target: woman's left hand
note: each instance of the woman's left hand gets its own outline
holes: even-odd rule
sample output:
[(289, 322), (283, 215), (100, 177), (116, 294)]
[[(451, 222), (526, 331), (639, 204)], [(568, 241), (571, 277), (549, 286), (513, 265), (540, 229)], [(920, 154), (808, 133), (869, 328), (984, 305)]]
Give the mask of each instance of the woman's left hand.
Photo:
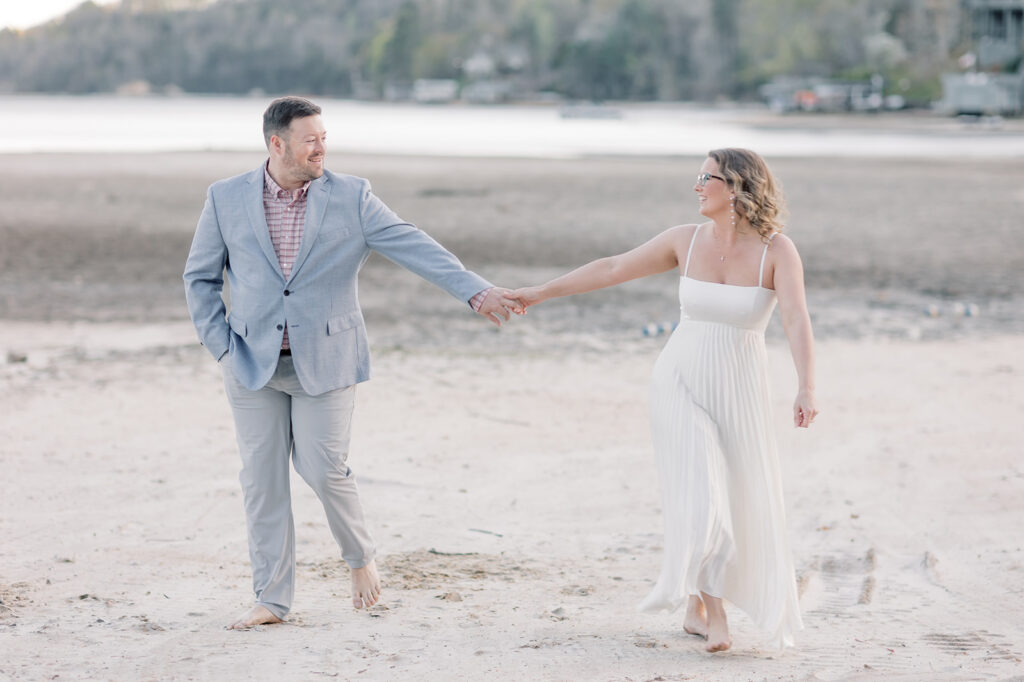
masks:
[(811, 425), (818, 414), (815, 397), (813, 391), (805, 389), (798, 392), (794, 405), (794, 424), (796, 427), (807, 428)]

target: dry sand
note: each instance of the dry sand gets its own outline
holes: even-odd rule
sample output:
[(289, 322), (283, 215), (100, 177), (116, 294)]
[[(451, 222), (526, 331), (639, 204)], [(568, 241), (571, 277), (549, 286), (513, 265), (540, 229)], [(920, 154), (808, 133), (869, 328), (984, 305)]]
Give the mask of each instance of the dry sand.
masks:
[[(646, 415), (646, 379), (665, 337), (643, 337), (641, 326), (678, 315), (671, 275), (544, 306), (496, 332), (448, 297), (380, 259), (372, 259), (362, 277), (362, 294), (375, 354), (375, 379), (359, 387), (352, 459), (379, 547), (385, 599), (366, 613), (348, 607), (348, 578), (314, 495), (299, 480), (293, 485), (299, 566), (296, 600), (287, 624), (231, 633), (222, 626), (251, 602), (251, 586), (231, 420), (215, 364), (196, 342), (181, 298), (180, 269), (208, 182), (256, 166), (260, 157), (244, 153), (121, 156), (0, 156), (0, 427), (0, 679), (168, 680), (317, 679), (730, 680), (1009, 680), (1024, 676), (1024, 551), (1021, 530), (1024, 471), (1020, 456), (1024, 315), (1019, 297), (1024, 169), (1016, 162), (784, 160), (772, 164), (788, 188), (792, 234), (803, 254), (818, 337), (820, 418), (811, 431), (794, 431), (787, 423), (795, 376), (777, 323), (769, 330), (769, 351), (793, 547), (806, 626), (794, 651), (772, 653), (740, 611), (730, 611), (736, 648), (722, 656), (705, 654), (699, 640), (681, 634), (681, 614), (652, 616), (634, 612), (659, 570), (661, 524)], [(369, 176), (385, 201), (440, 239), (480, 273), (506, 286), (531, 283), (585, 259), (627, 248), (662, 228), (697, 218), (689, 190), (699, 159), (538, 161), (333, 157), (332, 168)]]

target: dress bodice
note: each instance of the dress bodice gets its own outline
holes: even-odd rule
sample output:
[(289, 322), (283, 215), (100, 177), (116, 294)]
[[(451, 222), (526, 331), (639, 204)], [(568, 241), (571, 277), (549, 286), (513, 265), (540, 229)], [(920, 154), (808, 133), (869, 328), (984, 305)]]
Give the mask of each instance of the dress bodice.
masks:
[(679, 292), (681, 315), (681, 321), (689, 320), (721, 323), (763, 333), (768, 323), (777, 301), (776, 291), (759, 286), (739, 286), (699, 280), (683, 275), (680, 279)]
[(697, 237), (703, 225), (697, 225), (692, 236), (679, 286), (681, 321), (699, 321), (725, 324), (742, 329), (764, 333), (777, 301), (776, 292), (761, 285), (764, 281), (765, 260), (768, 248), (775, 234), (769, 237), (762, 252), (756, 286), (741, 286), (695, 279), (688, 276), (689, 267)]

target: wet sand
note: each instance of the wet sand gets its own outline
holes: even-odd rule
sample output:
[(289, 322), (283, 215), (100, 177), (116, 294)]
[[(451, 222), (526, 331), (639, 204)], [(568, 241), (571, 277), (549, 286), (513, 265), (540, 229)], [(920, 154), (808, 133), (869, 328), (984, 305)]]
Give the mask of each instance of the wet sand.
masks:
[[(1024, 165), (1014, 161), (963, 161), (847, 159), (777, 159), (770, 162), (783, 183), (791, 213), (787, 230), (802, 252), (818, 337), (941, 337), (965, 331), (1024, 332), (1019, 293), (1024, 254), (1020, 217), (1024, 199)], [(186, 314), (179, 277), (208, 183), (258, 166), (262, 157), (254, 154), (180, 154), (147, 155), (0, 155), (0, 245), (0, 319), (156, 322), (177, 320)], [(331, 156), (331, 168), (370, 178), (378, 195), (407, 220), (416, 223), (460, 256), (467, 266), (507, 286), (531, 283), (589, 259), (631, 248), (671, 225), (700, 220), (691, 184), (701, 159), (589, 159), (566, 161)], [(364, 270), (363, 302), (372, 333), (400, 318), (406, 323), (427, 327), (438, 316), (461, 317), (443, 293), (423, 288), (417, 279), (375, 256)], [(596, 312), (585, 331), (631, 329), (646, 321), (643, 315), (676, 316), (675, 292), (668, 276), (556, 305), (560, 316)], [(978, 318), (965, 322), (955, 313), (969, 303), (979, 307)], [(395, 305), (425, 294), (425, 306)], [(922, 314), (934, 304), (939, 322)]]

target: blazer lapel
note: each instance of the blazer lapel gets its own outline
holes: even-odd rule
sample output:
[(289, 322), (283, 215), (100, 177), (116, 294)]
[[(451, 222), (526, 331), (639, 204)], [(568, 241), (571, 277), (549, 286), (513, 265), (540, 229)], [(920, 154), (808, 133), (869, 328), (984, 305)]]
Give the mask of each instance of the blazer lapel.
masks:
[(289, 280), (294, 279), (310, 252), (319, 232), (326, 213), (330, 192), (330, 183), (327, 174), (312, 182), (307, 191), (307, 202), (305, 222), (301, 244)]
[(274, 269), (283, 280), (284, 276), (270, 238), (263, 201), (264, 175), (264, 167), (262, 166), (257, 170), (250, 174), (244, 202), (249, 219), (257, 240), (266, 257)]

